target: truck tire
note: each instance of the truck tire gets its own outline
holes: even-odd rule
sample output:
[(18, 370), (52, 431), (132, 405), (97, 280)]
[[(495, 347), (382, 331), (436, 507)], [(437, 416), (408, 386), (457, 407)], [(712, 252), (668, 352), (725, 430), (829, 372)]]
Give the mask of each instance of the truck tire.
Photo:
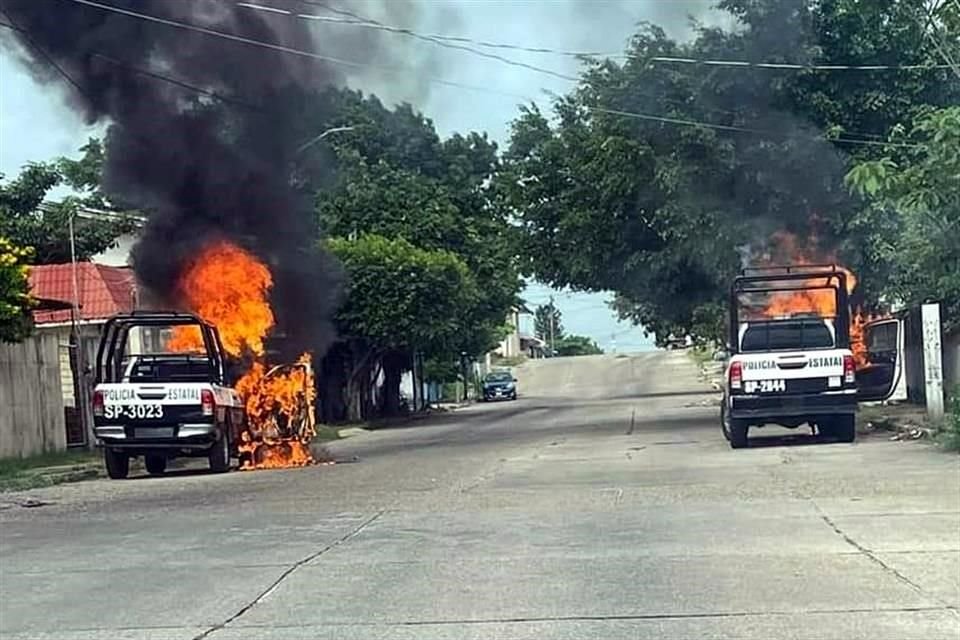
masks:
[(149, 474), (155, 476), (164, 474), (167, 464), (167, 457), (161, 454), (147, 454), (144, 458), (145, 466)]
[(746, 448), (748, 445), (748, 436), (749, 426), (747, 421), (729, 418), (729, 440), (731, 448), (735, 449)]
[(726, 407), (726, 399), (721, 406), (721, 425), (723, 434), (725, 438), (730, 444), (731, 448), (737, 449), (748, 447), (748, 433), (749, 427), (747, 422), (729, 417)]
[(831, 421), (831, 428), (832, 434), (839, 442), (848, 443), (854, 442), (856, 437), (856, 426), (855, 415), (851, 414), (836, 415)]
[(105, 465), (108, 477), (112, 479), (126, 479), (129, 473), (129, 456), (124, 452), (111, 449), (108, 447), (104, 447), (103, 452)]
[(228, 431), (224, 429), (220, 439), (213, 444), (208, 454), (208, 459), (210, 470), (215, 473), (223, 473), (229, 471), (230, 461), (230, 440)]

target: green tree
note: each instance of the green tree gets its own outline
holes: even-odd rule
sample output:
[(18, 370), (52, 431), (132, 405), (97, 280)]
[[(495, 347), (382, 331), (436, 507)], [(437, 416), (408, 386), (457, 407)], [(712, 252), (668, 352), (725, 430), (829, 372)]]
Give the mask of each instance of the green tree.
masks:
[[(321, 184), (316, 196), (318, 228), (331, 238), (348, 239), (370, 234), (403, 240), (421, 250), (449, 252), (465, 263), (472, 281), (481, 285), (452, 318), (460, 329), (449, 340), (418, 342), (415, 347), (440, 368), (459, 366), (462, 354), (473, 358), (490, 350), (505, 334), (505, 321), (508, 311), (517, 301), (521, 285), (516, 264), (516, 249), (506, 207), (491, 189), (491, 179), (500, 168), (496, 145), (480, 134), (456, 135), (441, 141), (431, 122), (407, 106), (388, 111), (376, 99), (347, 91), (330, 100), (338, 105), (326, 122), (313, 124), (319, 131), (329, 126), (348, 125), (355, 129), (323, 140), (328, 151), (335, 155), (337, 166), (336, 180)], [(394, 359), (403, 367), (410, 366), (412, 353)], [(344, 357), (355, 361), (354, 352), (364, 350), (356, 342)], [(322, 153), (323, 149), (312, 149), (311, 153)]]
[(842, 257), (862, 278), (861, 296), (876, 298), (890, 272), (881, 252), (865, 241), (877, 222), (842, 182), (853, 161), (876, 159), (885, 147), (877, 145), (897, 123), (932, 105), (956, 104), (960, 89), (948, 69), (936, 67), (878, 71), (789, 70), (657, 63), (659, 57), (848, 65), (930, 65), (941, 62), (925, 34), (913, 0), (784, 2), (780, 0), (725, 0), (718, 4), (738, 22), (732, 30), (699, 27), (693, 41), (679, 44), (654, 25), (644, 25), (630, 43), (624, 63), (602, 60), (589, 62), (576, 89), (555, 101), (552, 118), (533, 107), (524, 108), (515, 122), (496, 188), (516, 212), (524, 272), (556, 287), (617, 293), (615, 309), (654, 333), (661, 343), (672, 335), (719, 339), (723, 336), (725, 290), (742, 263), (765, 251), (774, 231), (794, 232), (803, 242), (841, 251)]
[[(77, 260), (85, 260), (115, 245), (117, 237), (136, 228), (135, 219), (119, 213), (103, 196), (99, 183), (103, 160), (102, 147), (97, 139), (92, 139), (82, 148), (83, 156), (78, 160), (61, 158), (53, 162), (28, 164), (15, 179), (4, 182), (0, 174), (0, 233), (20, 245), (33, 248), (33, 264), (67, 263), (71, 259), (69, 226), (72, 217)], [(69, 186), (75, 193), (57, 202), (44, 202), (50, 191), (59, 186)], [(97, 217), (76, 217), (80, 209), (91, 208), (109, 212)]]
[(564, 336), (564, 332), (562, 324), (562, 313), (552, 302), (547, 304), (537, 306), (534, 313), (535, 329), (535, 335), (542, 340), (549, 341), (552, 337), (556, 340), (561, 340)]
[(943, 317), (948, 328), (960, 327), (960, 185), (960, 106), (934, 111), (916, 118), (910, 128), (896, 132), (891, 141), (909, 146), (891, 148), (897, 151), (877, 160), (866, 161), (854, 167), (847, 176), (848, 185), (869, 200), (882, 215), (893, 214), (898, 220), (899, 234), (886, 243), (887, 257), (893, 266), (892, 293), (905, 303), (913, 305), (931, 301), (940, 301), (944, 304)]
[(571, 356), (598, 355), (603, 353), (603, 350), (590, 338), (586, 336), (574, 335), (568, 335), (557, 341), (556, 348), (556, 355), (561, 356)]
[[(365, 234), (353, 239), (332, 239), (326, 244), (343, 264), (347, 277), (345, 299), (336, 316), (341, 334), (362, 342), (365, 349), (350, 376), (347, 393), (348, 402), (356, 403), (360, 395), (353, 392), (352, 385), (359, 384), (374, 362), (381, 361), (385, 377), (385, 414), (390, 415), (397, 413), (400, 376), (414, 349), (433, 354), (448, 353), (459, 341), (467, 317), (465, 313), (481, 294), (467, 265), (454, 252), (418, 248), (403, 238), (388, 238), (374, 234)], [(360, 419), (363, 408), (355, 404), (349, 411), (350, 419)]]
[(0, 342), (14, 342), (22, 340), (29, 335), (32, 328), (30, 313), (31, 303), (29, 292), (28, 268), (26, 262), (30, 256), (30, 250), (18, 247), (5, 238), (0, 237)]

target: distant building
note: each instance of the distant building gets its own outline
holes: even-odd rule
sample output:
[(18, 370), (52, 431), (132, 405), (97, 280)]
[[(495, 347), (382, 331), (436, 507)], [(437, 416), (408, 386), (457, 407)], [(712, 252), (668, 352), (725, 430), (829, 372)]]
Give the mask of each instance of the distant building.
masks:
[(546, 343), (535, 335), (535, 314), (522, 302), (519, 306), (512, 308), (507, 317), (506, 322), (511, 329), (510, 333), (504, 338), (494, 352), (499, 356), (505, 358), (515, 358), (523, 356), (535, 358), (542, 357), (546, 348)]

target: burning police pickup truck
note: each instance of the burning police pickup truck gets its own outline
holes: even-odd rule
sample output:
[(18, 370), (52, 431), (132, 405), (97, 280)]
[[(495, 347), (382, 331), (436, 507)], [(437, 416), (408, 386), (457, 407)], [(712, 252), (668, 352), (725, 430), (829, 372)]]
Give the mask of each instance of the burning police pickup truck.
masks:
[[(722, 432), (733, 448), (747, 447), (749, 428), (775, 424), (793, 429), (805, 423), (823, 434), (843, 442), (853, 442), (856, 436), (855, 419), (858, 401), (886, 399), (892, 391), (899, 371), (895, 355), (870, 349), (873, 324), (856, 327), (865, 342), (860, 368), (851, 345), (851, 318), (848, 296), (853, 286), (853, 274), (832, 264), (745, 269), (734, 281), (730, 295), (729, 345), (732, 356), (728, 364), (721, 413)], [(858, 384), (858, 368), (870, 374), (863, 377), (869, 384)]]
[(178, 457), (206, 457), (213, 472), (227, 472), (232, 458), (239, 458), (241, 468), (301, 466), (312, 462), (308, 445), (314, 429), (314, 380), (309, 358), (267, 369), (261, 362), (256, 362), (234, 381), (237, 361), (231, 361), (222, 344), (218, 329), (192, 314), (176, 312), (137, 312), (110, 318), (104, 329), (97, 355), (96, 370), (97, 383), (93, 400), (95, 434), (103, 449), (106, 469), (111, 479), (127, 478), (132, 457), (143, 456), (146, 470), (153, 475), (163, 474), (169, 460)]
[[(95, 435), (103, 447), (105, 464), (109, 477), (115, 479), (127, 477), (131, 457), (143, 455), (146, 469), (152, 474), (163, 474), (169, 459), (178, 456), (206, 456), (212, 471), (221, 472), (228, 470), (231, 457), (236, 455), (241, 430), (245, 425), (245, 411), (237, 392), (228, 385), (224, 351), (216, 328), (189, 314), (170, 312), (146, 312), (112, 317), (106, 324), (98, 350), (96, 367), (97, 383), (93, 398)], [(203, 352), (169, 352), (161, 347), (175, 331), (196, 331), (206, 348)]]

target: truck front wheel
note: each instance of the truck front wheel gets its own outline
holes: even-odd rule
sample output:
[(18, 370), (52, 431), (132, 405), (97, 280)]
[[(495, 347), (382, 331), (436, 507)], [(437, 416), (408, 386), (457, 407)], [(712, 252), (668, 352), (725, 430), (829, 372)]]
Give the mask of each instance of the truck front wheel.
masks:
[(112, 449), (108, 447), (104, 447), (104, 461), (109, 479), (126, 479), (129, 473), (129, 457), (126, 453)]

